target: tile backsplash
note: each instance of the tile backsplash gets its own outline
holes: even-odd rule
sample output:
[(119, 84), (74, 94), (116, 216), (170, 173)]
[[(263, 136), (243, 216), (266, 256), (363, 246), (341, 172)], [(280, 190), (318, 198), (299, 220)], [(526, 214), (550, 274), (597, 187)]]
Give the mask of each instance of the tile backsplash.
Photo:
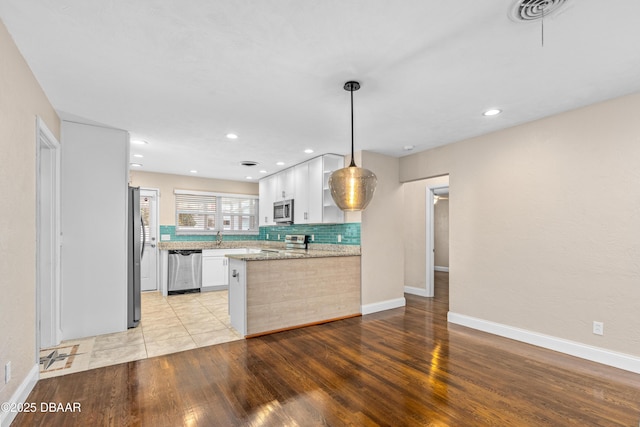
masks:
[[(190, 235), (183, 235), (185, 234), (176, 235), (174, 225), (160, 225), (160, 241), (173, 241), (177, 242), (190, 241), (216, 241), (216, 235), (202, 235), (198, 234)], [(248, 235), (243, 234), (241, 235), (225, 235), (222, 236), (225, 241), (255, 240), (259, 239), (256, 234)], [(168, 240), (163, 240), (164, 235), (169, 235), (170, 239)]]
[[(282, 226), (272, 226), (260, 227), (260, 235), (259, 240), (278, 241), (278, 235), (280, 235), (280, 240), (283, 241), (286, 234), (301, 234), (308, 235), (311, 243), (333, 244), (354, 245), (360, 245), (360, 223), (345, 223), (342, 224), (295, 225), (297, 224)], [(338, 236), (342, 240), (338, 243)], [(310, 240), (313, 235), (314, 241)]]
[[(239, 235), (225, 234), (222, 239), (225, 241), (260, 240), (271, 241), (284, 241), (285, 234), (304, 234), (315, 239), (310, 243), (353, 245), (360, 245), (360, 223), (347, 223), (343, 224), (294, 225), (278, 226), (272, 226), (260, 227), (259, 234), (247, 235), (243, 234)], [(215, 241), (217, 235), (176, 235), (174, 225), (160, 225), (160, 233), (161, 237), (160, 241), (168, 241), (161, 238), (167, 235), (170, 237), (170, 241)]]

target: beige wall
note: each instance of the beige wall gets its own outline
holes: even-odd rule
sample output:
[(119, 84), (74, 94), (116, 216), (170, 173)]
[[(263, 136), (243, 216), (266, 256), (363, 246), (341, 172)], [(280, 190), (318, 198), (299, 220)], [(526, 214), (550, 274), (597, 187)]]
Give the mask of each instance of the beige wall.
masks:
[(434, 206), (434, 265), (437, 267), (449, 267), (449, 199), (440, 199)]
[[(400, 159), (400, 178), (403, 182), (449, 173), (450, 177), (450, 311), (457, 313), (637, 356), (640, 351), (640, 188), (640, 122), (637, 117), (640, 106), (640, 94), (635, 94), (406, 157)], [(605, 322), (604, 337), (592, 334), (593, 320)], [(415, 203), (406, 197), (404, 209), (412, 209)], [(501, 198), (487, 198), (498, 189)]]
[(378, 183), (374, 197), (369, 206), (361, 214), (361, 236), (362, 302), (363, 306), (404, 298), (403, 237), (403, 223), (397, 219), (401, 217), (403, 196), (402, 187), (399, 181), (399, 159), (365, 151), (362, 155), (362, 167), (369, 169), (377, 175)]
[(160, 190), (160, 225), (175, 225), (175, 200), (174, 189), (205, 191), (238, 194), (258, 195), (258, 183), (205, 178), (157, 173), (136, 171), (130, 171), (130, 185), (151, 188), (156, 188)]
[[(36, 363), (36, 315), (35, 310), (36, 292), (35, 261), (36, 247), (36, 116), (40, 116), (58, 140), (60, 133), (60, 121), (55, 112), (8, 33), (4, 24), (0, 22), (0, 103), (0, 148), (2, 163), (0, 170), (0, 191), (4, 206), (11, 209), (3, 209), (0, 218), (0, 333), (0, 402), (7, 402), (27, 376)], [(12, 380), (4, 385), (4, 367), (8, 360), (12, 362)]]

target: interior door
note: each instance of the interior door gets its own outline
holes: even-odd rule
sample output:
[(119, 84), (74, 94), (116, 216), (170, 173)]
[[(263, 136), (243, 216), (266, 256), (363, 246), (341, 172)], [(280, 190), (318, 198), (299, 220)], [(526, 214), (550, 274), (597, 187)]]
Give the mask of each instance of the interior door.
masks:
[(141, 189), (140, 194), (140, 203), (141, 217), (143, 224), (143, 247), (141, 263), (141, 291), (153, 291), (158, 289), (157, 270), (158, 263), (157, 234), (157, 228), (158, 197), (157, 190)]

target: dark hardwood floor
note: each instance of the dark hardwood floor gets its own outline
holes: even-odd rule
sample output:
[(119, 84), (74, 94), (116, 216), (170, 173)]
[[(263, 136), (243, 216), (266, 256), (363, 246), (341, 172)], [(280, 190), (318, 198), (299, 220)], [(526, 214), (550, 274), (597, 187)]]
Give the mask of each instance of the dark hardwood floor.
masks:
[(301, 426), (331, 425), (446, 426), (638, 426), (640, 418), (640, 375), (608, 367), (447, 323), (448, 297), (448, 274), (437, 273), (436, 298), (429, 299), (407, 295), (407, 307), (356, 318), (107, 367), (40, 381), (27, 400), (40, 406), (41, 402), (80, 403), (82, 412), (19, 413), (12, 426), (129, 426), (232, 426), (236, 425)]

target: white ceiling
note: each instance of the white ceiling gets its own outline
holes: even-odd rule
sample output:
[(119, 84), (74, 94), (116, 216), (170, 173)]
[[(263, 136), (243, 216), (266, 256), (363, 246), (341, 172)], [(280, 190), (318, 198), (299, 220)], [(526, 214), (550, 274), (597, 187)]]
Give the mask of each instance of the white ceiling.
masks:
[[(342, 88), (346, 80), (359, 80), (363, 88), (354, 93), (356, 150), (368, 150), (394, 156), (410, 154), (402, 148), (410, 144), (420, 151), (640, 90), (640, 0), (568, 0), (563, 10), (544, 19), (544, 48), (541, 22), (525, 23), (508, 18), (516, 0), (400, 0), (266, 0), (254, 1), (188, 0), (137, 1), (125, 0), (0, 0), (0, 16), (60, 116), (128, 130), (133, 138), (149, 141), (147, 146), (132, 146), (132, 153), (143, 154), (141, 170), (188, 175), (193, 168), (199, 176), (243, 180), (248, 174), (258, 179), (260, 168), (273, 172), (325, 152), (345, 154), (350, 150), (349, 93)], [(488, 118), (481, 113), (492, 106), (505, 111), (500, 115)], [(238, 164), (248, 159), (261, 163), (251, 169)], [(240, 135), (235, 142), (224, 137), (228, 131)], [(305, 155), (306, 147), (316, 151)]]

